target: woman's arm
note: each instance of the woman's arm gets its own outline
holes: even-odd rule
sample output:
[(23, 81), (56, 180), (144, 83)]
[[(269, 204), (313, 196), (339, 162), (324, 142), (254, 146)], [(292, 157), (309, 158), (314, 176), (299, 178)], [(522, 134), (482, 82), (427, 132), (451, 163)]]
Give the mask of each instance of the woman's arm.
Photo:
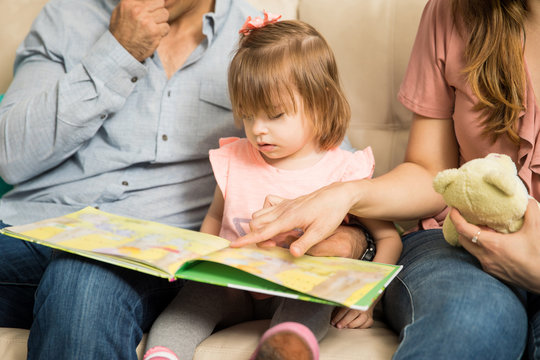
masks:
[[(412, 122), (409, 139), (404, 162), (391, 171), (375, 179), (361, 180), (354, 190), (349, 190), (349, 196), (353, 195), (352, 201), (351, 212), (360, 217), (376, 218), (394, 221), (414, 220), (438, 214), (446, 206), (441, 196), (435, 192), (432, 185), (433, 178), (441, 170), (458, 166), (458, 148), (451, 119), (433, 119), (420, 116), (415, 114)], [(341, 196), (347, 196), (346, 192)]]
[(392, 221), (417, 219), (435, 215), (443, 209), (445, 204), (441, 196), (433, 190), (432, 181), (435, 174), (441, 170), (458, 166), (458, 148), (451, 119), (431, 119), (415, 115), (412, 124), (405, 162), (386, 174), (378, 178), (331, 184), (307, 195), (291, 200), (283, 200), (279, 204), (260, 210), (253, 214), (253, 219), (250, 224), (252, 232), (234, 242), (234, 247), (263, 241), (283, 232), (296, 228), (303, 228), (304, 234), (290, 246), (290, 250), (293, 255), (300, 256), (313, 246), (329, 236), (341, 223), (346, 214), (350, 212), (362, 218), (376, 218)]

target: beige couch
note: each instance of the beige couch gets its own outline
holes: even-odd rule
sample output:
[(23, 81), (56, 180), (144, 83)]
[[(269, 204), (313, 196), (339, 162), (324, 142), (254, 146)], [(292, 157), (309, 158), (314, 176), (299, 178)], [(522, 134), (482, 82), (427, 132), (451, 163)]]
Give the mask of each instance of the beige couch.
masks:
[[(296, 17), (312, 24), (324, 34), (336, 53), (345, 89), (352, 107), (352, 121), (348, 135), (353, 145), (360, 149), (372, 145), (376, 160), (376, 175), (386, 172), (402, 160), (410, 123), (411, 115), (396, 101), (396, 94), (405, 68), (420, 15), (426, 0), (249, 0), (257, 7), (275, 13), (281, 13), (288, 18)], [(380, 311), (374, 326), (366, 330), (338, 330), (333, 327), (321, 344), (321, 360), (371, 359), (389, 359), (398, 345), (398, 337), (383, 323)], [(27, 32), (32, 20), (47, 0), (4, 1), (0, 15), (0, 94), (6, 91), (12, 76), (12, 66), (15, 49)], [(195, 360), (207, 359), (247, 359), (268, 323), (264, 321), (241, 324), (221, 331), (211, 336), (198, 347)], [(0, 360), (17, 360), (26, 358), (27, 330), (0, 328)]]

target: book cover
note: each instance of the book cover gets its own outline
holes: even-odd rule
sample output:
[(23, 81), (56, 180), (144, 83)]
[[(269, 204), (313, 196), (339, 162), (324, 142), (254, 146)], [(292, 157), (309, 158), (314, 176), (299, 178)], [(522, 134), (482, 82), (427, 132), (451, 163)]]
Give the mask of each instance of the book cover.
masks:
[(296, 258), (291, 255), (287, 249), (279, 248), (262, 249), (255, 246), (230, 249), (228, 240), (216, 236), (149, 221), (111, 214), (90, 207), (61, 217), (44, 220), (27, 225), (8, 227), (0, 230), (5, 235), (43, 245), (156, 276), (172, 279), (184, 279), (231, 287), (269, 294), (365, 310), (375, 301), (400, 270), (400, 266), (376, 263), (337, 257), (315, 257), (307, 255)]

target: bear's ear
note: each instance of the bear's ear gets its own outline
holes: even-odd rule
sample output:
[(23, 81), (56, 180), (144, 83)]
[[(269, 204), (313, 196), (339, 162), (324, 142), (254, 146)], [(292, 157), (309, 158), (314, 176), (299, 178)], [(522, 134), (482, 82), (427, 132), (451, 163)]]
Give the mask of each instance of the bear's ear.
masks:
[(449, 169), (439, 172), (436, 176), (433, 181), (433, 187), (437, 193), (444, 194), (446, 189), (458, 176), (459, 170), (455, 168)]
[(497, 162), (497, 164), (496, 168), (501, 170), (501, 171), (505, 170), (503, 171), (509, 172), (515, 175), (517, 174), (517, 170), (515, 165), (511, 158), (507, 155), (503, 154), (491, 153), (486, 156), (486, 159), (489, 159), (493, 161)]
[(491, 185), (498, 189), (506, 195), (510, 197), (515, 194), (515, 188), (514, 184), (515, 180), (515, 176), (509, 173), (504, 171), (500, 171), (492, 170), (483, 176), (483, 179), (486, 183)]

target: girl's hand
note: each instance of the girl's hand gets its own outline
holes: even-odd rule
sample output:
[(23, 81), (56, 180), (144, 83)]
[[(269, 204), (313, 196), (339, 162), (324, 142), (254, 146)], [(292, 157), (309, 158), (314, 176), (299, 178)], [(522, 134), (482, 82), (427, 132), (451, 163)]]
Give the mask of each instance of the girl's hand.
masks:
[[(517, 232), (509, 234), (502, 234), (485, 227), (481, 227), (469, 223), (462, 217), (457, 209), (451, 209), (450, 216), (458, 232), (460, 244), (480, 261), (484, 271), (502, 280), (516, 285), (536, 293), (540, 293), (540, 212), (537, 203), (534, 199), (530, 199), (528, 205), (522, 228)], [(476, 244), (471, 240), (476, 236), (477, 238)]]
[(334, 234), (334, 230), (342, 223), (352, 204), (347, 188), (347, 183), (335, 183), (308, 194), (291, 200), (283, 199), (273, 196), (267, 196), (264, 208), (254, 213), (250, 224), (251, 232), (233, 242), (231, 247), (240, 247), (248, 244), (263, 242), (277, 235), (295, 229), (303, 230), (303, 235), (290, 244), (290, 252), (295, 256), (300, 256), (306, 253), (310, 248)]
[(373, 324), (373, 312), (374, 304), (371, 308), (366, 311), (355, 310), (347, 308), (336, 308), (333, 314), (331, 322), (332, 325), (339, 329), (346, 328), (361, 328), (363, 329), (371, 327)]

